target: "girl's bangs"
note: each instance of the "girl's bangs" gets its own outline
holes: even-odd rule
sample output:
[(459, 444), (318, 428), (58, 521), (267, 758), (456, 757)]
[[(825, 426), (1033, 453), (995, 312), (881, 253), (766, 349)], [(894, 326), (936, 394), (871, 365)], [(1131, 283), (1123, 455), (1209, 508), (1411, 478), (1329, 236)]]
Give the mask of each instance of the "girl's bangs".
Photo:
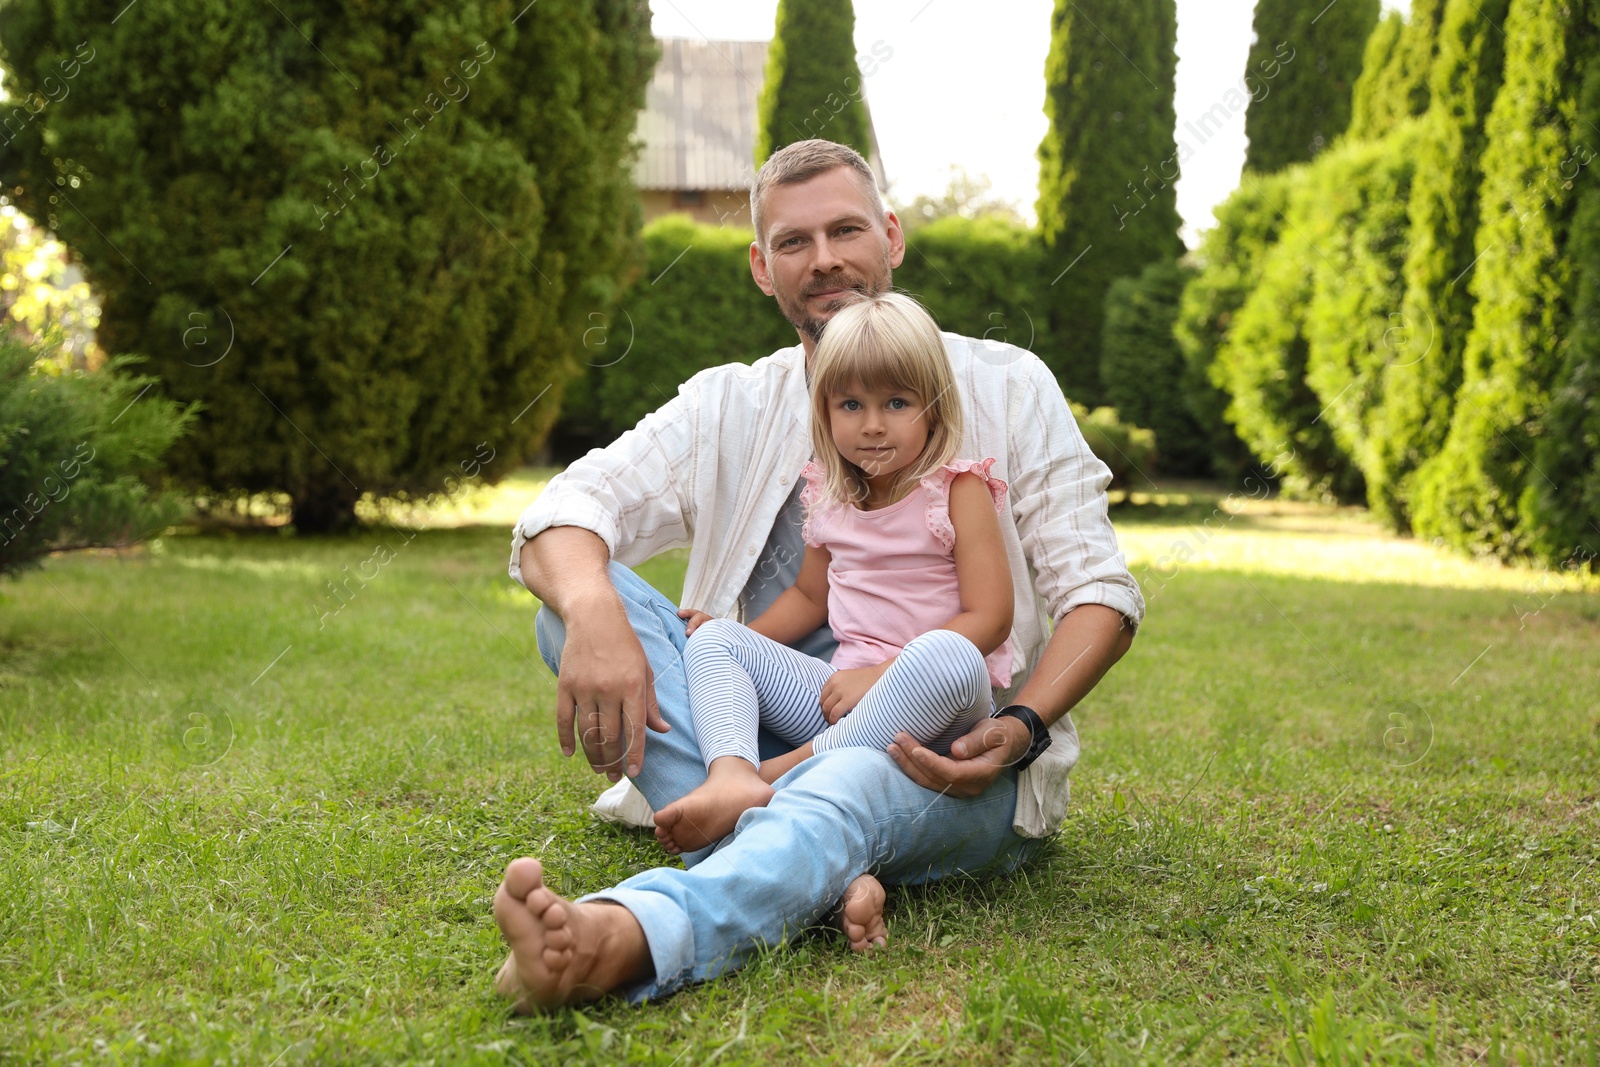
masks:
[(916, 392), (923, 402), (929, 401), (930, 382), (925, 360), (890, 339), (877, 337), (860, 337), (852, 347), (849, 357), (830, 361), (819, 376), (816, 387), (826, 396), (834, 396), (846, 392), (853, 384), (867, 390), (909, 389)]

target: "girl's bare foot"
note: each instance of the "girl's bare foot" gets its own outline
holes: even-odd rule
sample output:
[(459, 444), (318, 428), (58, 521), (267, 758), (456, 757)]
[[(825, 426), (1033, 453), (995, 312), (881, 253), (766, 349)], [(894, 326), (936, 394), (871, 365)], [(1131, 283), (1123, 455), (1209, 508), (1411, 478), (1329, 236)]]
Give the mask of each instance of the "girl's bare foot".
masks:
[(645, 980), (651, 972), (652, 962), (642, 928), (632, 914), (620, 905), (598, 902), (574, 904), (556, 895), (543, 884), (539, 861), (521, 857), (510, 864), (494, 899), (494, 916), (512, 951), (496, 978), (496, 991), (515, 1002), (515, 1011), (523, 1013), (596, 999), (623, 986)]
[(854, 879), (844, 891), (834, 917), (854, 952), (867, 952), (887, 947), (887, 927), (883, 916), (886, 894), (880, 882), (872, 874), (863, 874)]
[(754, 766), (740, 757), (726, 756), (713, 760), (705, 783), (655, 813), (655, 835), (663, 848), (674, 855), (703, 848), (720, 840), (732, 832), (740, 816), (749, 808), (766, 806), (774, 794), (772, 787), (761, 780)]

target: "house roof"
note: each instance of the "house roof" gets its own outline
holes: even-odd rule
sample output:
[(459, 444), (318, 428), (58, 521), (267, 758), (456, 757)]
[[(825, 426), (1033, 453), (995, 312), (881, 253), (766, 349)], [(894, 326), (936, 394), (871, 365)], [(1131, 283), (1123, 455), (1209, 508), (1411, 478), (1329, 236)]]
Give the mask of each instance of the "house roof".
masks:
[[(639, 116), (635, 134), (643, 145), (635, 170), (635, 183), (642, 190), (747, 190), (753, 177), (757, 103), (765, 71), (768, 41), (717, 41), (677, 38), (658, 39), (661, 54), (647, 90), (646, 104)], [(885, 183), (874, 135), (870, 161), (882, 187)]]

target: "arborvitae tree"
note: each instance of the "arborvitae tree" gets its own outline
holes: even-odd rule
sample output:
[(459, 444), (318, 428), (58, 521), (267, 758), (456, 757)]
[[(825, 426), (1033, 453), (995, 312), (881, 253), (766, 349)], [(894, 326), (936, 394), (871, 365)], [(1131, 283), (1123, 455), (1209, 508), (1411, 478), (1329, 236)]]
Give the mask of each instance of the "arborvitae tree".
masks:
[(168, 0), (9, 0), (0, 32), (10, 102), (0, 106), (0, 188), (77, 252), (105, 302), (99, 338), (108, 351), (144, 354), (170, 397), (205, 405), (192, 433), (175, 447), (171, 466), (188, 483), (223, 490), (286, 490), (302, 529), (348, 522), (360, 494), (430, 493), (491, 453), (490, 476), (517, 464), (548, 431), (592, 315), (605, 313), (636, 252), (637, 202), (628, 174), (630, 143), (654, 55), (645, 0), (469, 0), (446, 8), (408, 0), (380, 6), (281, 0), (274, 6)]
[(817, 137), (849, 145), (870, 158), (870, 124), (853, 42), (854, 16), (852, 0), (780, 0), (758, 107), (755, 165), (759, 167), (772, 153), (791, 143)]
[(1395, 94), (1392, 88), (1402, 79), (1403, 56), (1398, 47), (1405, 25), (1404, 15), (1397, 11), (1390, 11), (1384, 14), (1368, 39), (1362, 61), (1361, 74), (1353, 87), (1351, 117), (1348, 129), (1353, 137), (1375, 136), (1372, 130), (1386, 128)]
[(1305, 331), (1309, 346), (1305, 380), (1322, 405), (1315, 417), (1330, 429), (1339, 449), (1362, 473), (1368, 501), (1383, 520), (1394, 521), (1383, 507), (1385, 497), (1372, 486), (1382, 467), (1375, 460), (1373, 424), (1382, 411), (1386, 368), (1422, 359), (1428, 339), (1424, 331), (1407, 329), (1396, 312), (1404, 294), (1403, 268), (1409, 222), (1406, 208), (1415, 172), (1419, 125), (1413, 118), (1377, 141), (1345, 140), (1309, 166), (1310, 195), (1303, 201), (1310, 213), (1288, 220), (1308, 240), (1308, 258), (1298, 266), (1313, 279)]
[(1103, 398), (1099, 374), (1104, 295), (1115, 279), (1136, 275), (1147, 263), (1174, 258), (1182, 252), (1174, 185), (1180, 172), (1174, 133), (1176, 0), (1057, 0), (1052, 19), (1052, 44), (1046, 67), (1046, 111), (1051, 127), (1040, 147), (1039, 228), (1046, 247), (1047, 294), (1055, 346), (1043, 355), (1071, 399), (1094, 405)]
[[(1377, 23), (1382, 0), (1346, 0), (1323, 7), (1298, 0), (1258, 0), (1254, 15), (1255, 42), (1251, 48), (1246, 70), (1255, 71), (1275, 60), (1283, 67), (1267, 94), (1251, 102), (1246, 113), (1246, 133), (1249, 140), (1245, 169), (1264, 173), (1313, 158), (1345, 130), (1350, 121), (1353, 87), (1361, 72), (1367, 41)], [(1294, 50), (1286, 63), (1279, 50), (1282, 45)]]
[(1118, 279), (1108, 291), (1102, 357), (1102, 373), (1107, 401), (1124, 421), (1155, 431), (1160, 470), (1168, 474), (1205, 476), (1211, 472), (1210, 441), (1188, 405), (1184, 387), (1186, 363), (1173, 331), (1185, 286), (1195, 271), (1175, 261), (1159, 261), (1150, 264), (1135, 278)]
[(1278, 241), (1260, 257), (1258, 281), (1234, 316), (1211, 370), (1212, 382), (1230, 397), (1226, 416), (1256, 458), (1281, 474), (1285, 488), (1298, 494), (1356, 503), (1362, 496), (1362, 482), (1355, 462), (1322, 414), (1328, 403), (1307, 380), (1312, 342), (1308, 317), (1317, 293), (1319, 242), (1327, 240), (1330, 224), (1316, 221), (1327, 189), (1311, 165), (1301, 165), (1276, 175), (1278, 198), (1270, 203), (1285, 218)]
[(1447, 0), (1413, 0), (1409, 17), (1403, 20), (1397, 11), (1388, 14), (1369, 38), (1360, 78), (1354, 88), (1349, 134), (1363, 139), (1380, 136), (1406, 119), (1423, 114), (1428, 109), (1430, 77), (1439, 39), (1440, 22)]
[(1189, 409), (1209, 439), (1213, 473), (1230, 481), (1246, 471), (1253, 457), (1224, 416), (1230, 398), (1219, 386), (1220, 376), (1215, 369), (1218, 353), (1226, 345), (1238, 312), (1261, 280), (1263, 262), (1277, 241), (1294, 171), (1259, 177), (1251, 176), (1214, 210), (1216, 225), (1206, 232), (1196, 256), (1200, 269), (1185, 288), (1173, 332), (1186, 358), (1182, 390)]
[(1569, 245), (1575, 204), (1575, 182), (1597, 137), (1578, 114), (1587, 65), (1593, 61), (1597, 34), (1586, 5), (1564, 0), (1516, 0), (1507, 15), (1505, 78), (1488, 120), (1477, 246), (1480, 255), (1471, 277), (1475, 316), (1463, 359), (1463, 378), (1445, 447), (1418, 470), (1413, 518), (1416, 531), (1476, 551), (1513, 557), (1539, 545), (1541, 537), (1531, 524), (1532, 502), (1541, 494), (1560, 495), (1564, 490), (1533, 457), (1539, 450), (1564, 446), (1540, 441), (1550, 430), (1544, 423), (1563, 364), (1563, 345), (1570, 327), (1574, 271)]
[[(1592, 132), (1600, 123), (1600, 59), (1591, 53), (1584, 76), (1574, 131), (1583, 147), (1567, 162), (1564, 173), (1572, 173), (1580, 163), (1588, 169), (1582, 178), (1567, 254), (1574, 275), (1571, 326), (1534, 457), (1535, 474), (1528, 479), (1519, 511), (1536, 555), (1549, 565), (1600, 571), (1600, 422), (1600, 192), (1591, 169), (1600, 165), (1600, 140)], [(1600, 28), (1591, 21), (1588, 32)]]
[(1502, 79), (1504, 59), (1502, 27), (1511, 0), (1449, 0), (1439, 33), (1437, 53), (1430, 79), (1430, 108), (1423, 120), (1409, 210), (1410, 223), (1404, 272), (1406, 290), (1397, 324), (1417, 346), (1415, 358), (1395, 359), (1384, 372), (1383, 405), (1373, 426), (1372, 465), (1368, 472), (1369, 503), (1403, 529), (1410, 525), (1411, 479), (1418, 465), (1443, 448), (1461, 378), (1462, 354), (1472, 323), (1473, 303), (1465, 273), (1474, 262), (1486, 120)]

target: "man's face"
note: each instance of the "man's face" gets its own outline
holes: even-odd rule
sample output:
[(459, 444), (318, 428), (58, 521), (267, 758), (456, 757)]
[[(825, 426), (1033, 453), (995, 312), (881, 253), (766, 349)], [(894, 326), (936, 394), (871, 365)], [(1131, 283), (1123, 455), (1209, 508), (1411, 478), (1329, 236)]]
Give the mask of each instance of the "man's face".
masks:
[(892, 269), (903, 261), (905, 245), (898, 221), (889, 213), (882, 222), (852, 170), (840, 166), (802, 182), (776, 186), (768, 192), (764, 221), (767, 229), (766, 252), (755, 242), (750, 249), (752, 274), (762, 291), (776, 298), (783, 314), (801, 333), (809, 351), (820, 338), (826, 322), (847, 303), (852, 291), (882, 292), (890, 286)]

